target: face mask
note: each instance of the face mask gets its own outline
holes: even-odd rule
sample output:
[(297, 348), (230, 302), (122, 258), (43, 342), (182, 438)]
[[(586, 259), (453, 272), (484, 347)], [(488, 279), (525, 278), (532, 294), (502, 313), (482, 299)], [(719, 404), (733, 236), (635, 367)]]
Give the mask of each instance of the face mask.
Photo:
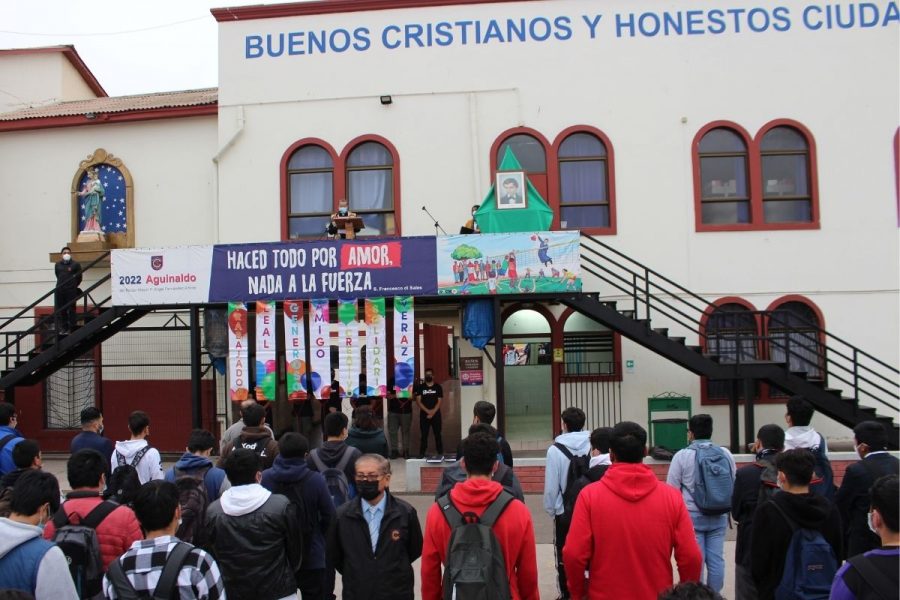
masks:
[(431, 382), (433, 381), (433, 377), (431, 376), (426, 376), (425, 379), (425, 381), (430, 383)]
[(375, 499), (380, 493), (379, 484), (377, 481), (373, 482), (367, 481), (357, 481), (356, 484), (359, 495), (365, 500), (370, 501)]
[(62, 258), (64, 262), (69, 262), (71, 259), (71, 255), (67, 253), (62, 255)]
[(867, 523), (868, 527), (871, 531), (877, 535), (878, 533), (873, 524), (873, 511), (872, 513), (871, 511), (867, 513)]
[(339, 211), (338, 211), (340, 215), (346, 215), (348, 212), (348, 208), (346, 207), (339, 207)]
[(104, 426), (101, 425), (98, 430), (98, 435), (102, 435), (104, 431)]

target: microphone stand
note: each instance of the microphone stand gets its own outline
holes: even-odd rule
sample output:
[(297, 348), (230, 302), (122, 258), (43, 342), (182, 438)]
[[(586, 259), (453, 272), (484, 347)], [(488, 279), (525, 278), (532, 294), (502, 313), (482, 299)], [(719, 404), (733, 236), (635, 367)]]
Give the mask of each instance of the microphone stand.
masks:
[(435, 234), (436, 236), (439, 229), (445, 236), (449, 234), (441, 227), (439, 223), (434, 217), (427, 209), (424, 205), (420, 209), (425, 212), (432, 221), (435, 228)]

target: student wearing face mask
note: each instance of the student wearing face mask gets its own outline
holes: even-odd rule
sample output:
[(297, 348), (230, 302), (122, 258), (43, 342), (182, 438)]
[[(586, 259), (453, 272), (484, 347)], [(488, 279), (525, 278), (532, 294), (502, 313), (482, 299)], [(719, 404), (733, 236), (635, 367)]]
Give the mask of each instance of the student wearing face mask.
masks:
[[(70, 444), (70, 453), (74, 453), (82, 449), (89, 448), (96, 450), (104, 456), (112, 456), (114, 449), (114, 444), (110, 439), (103, 436), (104, 427), (102, 412), (97, 408), (92, 406), (83, 409), (80, 414), (80, 418), (82, 431), (73, 438)], [(107, 482), (111, 473), (111, 468), (107, 472)]]
[(329, 530), (327, 543), (329, 562), (342, 574), (344, 597), (359, 600), (412, 600), (414, 596), (414, 577), (412, 563), (421, 556), (423, 537), (416, 511), (410, 504), (392, 495), (389, 490), (391, 475), (390, 461), (377, 454), (364, 454), (357, 459), (355, 480), (359, 498), (350, 500), (338, 508), (337, 515)]
[(427, 447), (429, 430), (433, 431), (437, 455), (443, 455), (441, 408), (443, 393), (442, 386), (434, 381), (434, 375), (432, 369), (426, 368), (424, 382), (415, 392), (416, 403), (419, 408), (420, 430), (420, 458), (425, 458)]
[(9, 518), (0, 518), (0, 589), (13, 589), (31, 593), (36, 599), (69, 600), (78, 598), (65, 556), (55, 544), (42, 538), (42, 526), (49, 521), (60, 505), (60, 493), (58, 481), (52, 474), (39, 470), (30, 470), (19, 478), (11, 499), (12, 512)]
[(75, 328), (76, 320), (75, 303), (66, 306), (78, 296), (78, 288), (82, 281), (82, 266), (72, 258), (71, 250), (68, 246), (61, 248), (61, 260), (55, 264), (55, 272), (57, 283), (54, 298), (56, 314), (56, 328), (58, 333), (64, 335), (69, 333)]

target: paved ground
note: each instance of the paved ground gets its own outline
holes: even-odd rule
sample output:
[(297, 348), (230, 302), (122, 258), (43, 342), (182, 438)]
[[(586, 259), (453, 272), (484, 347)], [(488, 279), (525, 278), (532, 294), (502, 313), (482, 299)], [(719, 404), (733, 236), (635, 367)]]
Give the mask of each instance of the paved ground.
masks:
[[(527, 494), (526, 503), (530, 510), (533, 518), (536, 536), (540, 591), (540, 597), (546, 600), (554, 600), (557, 596), (555, 577), (555, 562), (553, 548), (553, 533), (552, 520), (544, 513), (541, 495)], [(432, 495), (416, 493), (410, 494), (406, 493), (404, 460), (393, 460), (392, 465), (392, 477), (391, 488), (393, 492), (413, 505), (416, 509), (423, 528), (425, 516), (434, 499)], [(729, 529), (725, 545), (726, 573), (725, 588), (722, 595), (726, 598), (734, 598), (734, 579), (733, 566), (735, 530)], [(57, 475), (64, 492), (68, 489), (65, 462), (68, 456), (45, 456), (44, 469)], [(417, 561), (413, 566), (417, 575), (416, 599), (420, 598)], [(165, 460), (164, 467), (171, 466), (173, 460)], [(629, 574), (626, 576), (636, 576), (639, 574)]]

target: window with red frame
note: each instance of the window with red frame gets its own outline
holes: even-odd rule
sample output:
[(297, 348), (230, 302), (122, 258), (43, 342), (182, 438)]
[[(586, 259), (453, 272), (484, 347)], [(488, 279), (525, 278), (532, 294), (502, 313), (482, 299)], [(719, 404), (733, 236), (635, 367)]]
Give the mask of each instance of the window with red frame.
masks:
[[(756, 317), (752, 311), (739, 303), (726, 303), (716, 307), (707, 319), (705, 328), (706, 340), (706, 354), (718, 355), (720, 363), (725, 364), (758, 359), (758, 350), (759, 334)], [(706, 382), (707, 400), (724, 400), (729, 398), (731, 382), (708, 379)], [(743, 398), (743, 386), (740, 386), (739, 399)]]
[[(791, 372), (806, 372), (809, 379), (823, 379), (824, 349), (821, 343), (821, 324), (815, 311), (805, 303), (791, 300), (778, 306), (767, 315), (767, 339), (769, 359), (781, 363), (787, 362)], [(783, 397), (787, 395), (774, 388), (770, 388), (770, 397)]]
[(699, 154), (701, 189), (702, 224), (743, 224), (750, 223), (750, 192), (748, 182), (749, 157), (747, 145), (742, 136), (730, 129), (722, 127), (711, 130), (704, 135), (699, 144)]
[(560, 144), (558, 152), (559, 185), (560, 189), (559, 206), (559, 221), (561, 229), (609, 228), (611, 223), (607, 149), (603, 142), (594, 135), (586, 132), (578, 132), (570, 135)]
[(310, 144), (300, 147), (290, 157), (287, 168), (288, 202), (288, 238), (319, 237), (324, 233), (333, 213), (336, 209), (334, 198), (334, 165), (331, 155), (322, 147)]
[(761, 182), (764, 223), (786, 223), (811, 222), (813, 218), (809, 171), (809, 146), (803, 135), (793, 127), (779, 126), (767, 131), (760, 142)]
[(393, 171), (394, 163), (391, 153), (383, 144), (368, 140), (352, 149), (347, 159), (346, 172), (347, 197), (350, 209), (363, 219), (365, 227), (358, 235), (397, 235), (397, 231), (394, 207)]
[(496, 158), (496, 166), (500, 165), (507, 148), (511, 149), (525, 172), (530, 182), (542, 197), (547, 200), (548, 196), (547, 173), (547, 152), (543, 143), (533, 136), (519, 133), (508, 137), (498, 147)]

